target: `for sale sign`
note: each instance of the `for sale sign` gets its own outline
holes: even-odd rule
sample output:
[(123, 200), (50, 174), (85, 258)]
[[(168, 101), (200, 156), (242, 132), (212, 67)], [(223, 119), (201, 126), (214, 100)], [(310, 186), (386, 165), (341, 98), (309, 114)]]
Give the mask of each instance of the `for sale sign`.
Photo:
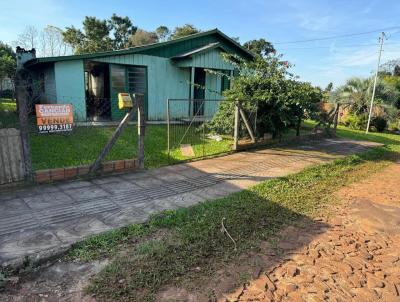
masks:
[(51, 133), (68, 131), (72, 131), (73, 121), (73, 108), (71, 104), (39, 104), (35, 105), (37, 120), (37, 124), (39, 133)]

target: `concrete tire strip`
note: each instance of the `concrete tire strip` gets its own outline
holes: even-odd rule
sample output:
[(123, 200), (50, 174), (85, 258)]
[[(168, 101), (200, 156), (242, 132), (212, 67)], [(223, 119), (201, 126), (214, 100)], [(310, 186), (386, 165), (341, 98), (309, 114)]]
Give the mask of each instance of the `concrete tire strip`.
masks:
[(164, 167), (157, 169), (115, 176), (111, 176), (90, 180), (84, 180), (32, 187), (0, 194), (0, 266), (19, 266), (28, 255), (34, 261), (62, 252), (72, 244), (92, 235), (100, 233), (132, 223), (141, 223), (146, 221), (150, 215), (164, 210), (190, 206), (206, 200), (222, 197), (241, 190), (269, 178), (284, 176), (301, 170), (308, 166), (329, 161), (347, 155), (364, 151), (379, 144), (368, 142), (339, 139), (335, 138), (309, 142), (305, 145), (295, 147), (267, 149), (242, 152), (216, 158)]

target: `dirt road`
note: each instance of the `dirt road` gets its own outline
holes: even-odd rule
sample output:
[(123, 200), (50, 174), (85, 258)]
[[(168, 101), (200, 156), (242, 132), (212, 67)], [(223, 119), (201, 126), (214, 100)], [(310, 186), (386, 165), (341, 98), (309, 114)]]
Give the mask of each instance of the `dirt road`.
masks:
[(233, 293), (225, 295), (220, 301), (328, 301), (358, 301), (362, 302), (375, 301), (382, 301), (389, 302), (400, 301), (400, 164), (393, 164), (384, 170), (362, 181), (340, 190), (336, 195), (343, 201), (343, 205), (338, 208), (334, 216), (327, 221), (330, 226), (327, 231), (314, 238), (312, 242), (300, 250), (290, 252), (285, 261), (269, 270), (260, 274), (259, 278), (254, 280), (239, 288)]

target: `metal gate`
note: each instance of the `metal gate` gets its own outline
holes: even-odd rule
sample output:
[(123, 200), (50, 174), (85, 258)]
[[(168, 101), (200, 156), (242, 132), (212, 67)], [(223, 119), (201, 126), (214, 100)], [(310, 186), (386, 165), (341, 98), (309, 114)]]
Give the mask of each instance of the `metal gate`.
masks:
[(3, 184), (19, 181), (25, 180), (25, 168), (24, 164), (22, 146), (20, 132), (18, 129), (12, 128), (5, 128), (0, 130), (0, 185)]
[(220, 106), (224, 100), (206, 99), (167, 99), (167, 138), (168, 158), (170, 163), (199, 158), (231, 151), (232, 147), (233, 138), (231, 134), (223, 134), (213, 133), (209, 127), (209, 123), (218, 112)]

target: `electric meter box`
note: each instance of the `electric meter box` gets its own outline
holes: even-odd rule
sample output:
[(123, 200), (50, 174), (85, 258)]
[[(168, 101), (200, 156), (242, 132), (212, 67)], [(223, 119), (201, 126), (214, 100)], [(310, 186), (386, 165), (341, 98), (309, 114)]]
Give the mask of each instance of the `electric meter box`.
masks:
[(129, 109), (133, 108), (133, 102), (130, 94), (128, 93), (118, 93), (118, 105), (119, 109)]

